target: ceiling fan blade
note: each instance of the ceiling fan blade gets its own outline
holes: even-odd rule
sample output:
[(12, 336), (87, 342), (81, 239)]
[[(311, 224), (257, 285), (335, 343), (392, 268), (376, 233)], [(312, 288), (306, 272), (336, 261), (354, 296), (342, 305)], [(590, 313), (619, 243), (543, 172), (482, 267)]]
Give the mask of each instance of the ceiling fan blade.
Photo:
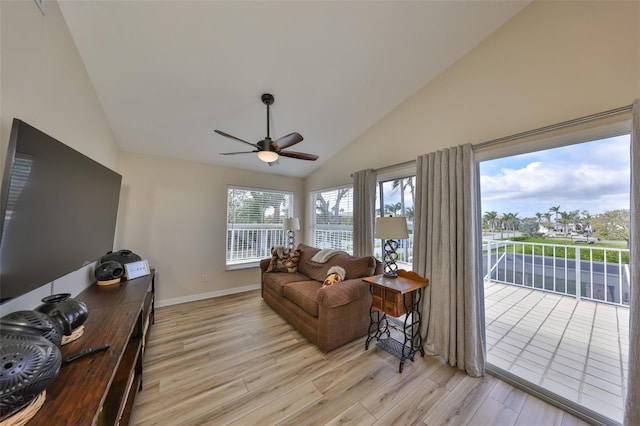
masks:
[(254, 144), (241, 139), (229, 134), (219, 130), (213, 130), (217, 133), (223, 136), (242, 142), (251, 146), (255, 148), (257, 148), (258, 147)]
[(302, 135), (296, 132), (289, 134), (280, 138), (275, 141), (279, 149), (284, 149), (288, 147), (292, 146), (302, 141), (303, 139)]
[(318, 159), (320, 157), (317, 155), (291, 151), (282, 151), (278, 153), (280, 154), (279, 155), (286, 157), (305, 160), (314, 161)]
[(235, 152), (224, 153), (220, 153), (220, 155), (231, 155), (240, 154), (255, 153), (260, 151), (254, 150), (253, 151)]

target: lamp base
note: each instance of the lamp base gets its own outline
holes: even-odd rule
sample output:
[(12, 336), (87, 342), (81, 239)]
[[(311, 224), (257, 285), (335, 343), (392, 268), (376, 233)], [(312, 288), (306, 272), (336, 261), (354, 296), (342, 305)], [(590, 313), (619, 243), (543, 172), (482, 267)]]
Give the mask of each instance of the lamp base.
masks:
[(288, 248), (290, 249), (294, 249), (295, 243), (295, 232), (292, 230), (288, 230), (287, 235), (287, 240)]
[(390, 278), (397, 278), (397, 272), (396, 272), (398, 268), (396, 262), (398, 255), (396, 251), (398, 247), (398, 241), (391, 239), (386, 239), (383, 248), (383, 265), (384, 263), (383, 274), (384, 276)]

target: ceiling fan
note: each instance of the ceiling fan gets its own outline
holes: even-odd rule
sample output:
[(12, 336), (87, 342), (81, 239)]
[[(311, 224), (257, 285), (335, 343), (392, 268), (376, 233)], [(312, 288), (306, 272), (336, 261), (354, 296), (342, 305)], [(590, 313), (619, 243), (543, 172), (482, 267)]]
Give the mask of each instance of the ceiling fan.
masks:
[(299, 133), (295, 132), (282, 137), (274, 141), (270, 137), (270, 111), (269, 107), (274, 103), (274, 99), (273, 95), (266, 93), (261, 96), (261, 100), (267, 107), (267, 134), (266, 138), (254, 144), (219, 130), (214, 131), (220, 135), (248, 144), (256, 149), (250, 151), (221, 153), (221, 155), (230, 155), (252, 153), (257, 153), (259, 159), (267, 163), (271, 166), (277, 164), (279, 156), (305, 160), (314, 161), (319, 158), (318, 155), (292, 151), (286, 151), (284, 150), (302, 141), (303, 137)]

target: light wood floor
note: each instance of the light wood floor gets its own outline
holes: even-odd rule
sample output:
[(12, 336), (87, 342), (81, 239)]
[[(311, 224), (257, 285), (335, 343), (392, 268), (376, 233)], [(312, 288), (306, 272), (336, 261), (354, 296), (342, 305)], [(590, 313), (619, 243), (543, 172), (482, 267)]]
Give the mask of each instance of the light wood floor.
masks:
[(398, 360), (374, 346), (365, 352), (363, 337), (326, 355), (309, 343), (285, 321), (262, 301), (259, 290), (245, 293), (156, 309), (156, 324), (151, 329), (144, 362), (144, 388), (137, 396), (131, 425), (265, 425), (276, 424), (299, 425), (348, 424), (369, 425), (402, 425), (417, 424), (440, 425), (585, 425), (580, 420), (493, 377), (473, 378), (445, 364), (437, 357), (417, 357), (414, 363), (406, 362), (402, 375), (398, 373)]

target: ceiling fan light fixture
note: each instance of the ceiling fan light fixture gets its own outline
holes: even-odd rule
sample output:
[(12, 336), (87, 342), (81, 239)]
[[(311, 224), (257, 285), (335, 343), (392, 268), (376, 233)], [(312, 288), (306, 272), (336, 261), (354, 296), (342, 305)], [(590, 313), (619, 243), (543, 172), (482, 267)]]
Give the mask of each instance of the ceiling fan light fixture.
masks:
[(262, 150), (264, 151), (258, 151), (258, 158), (262, 161), (268, 163), (278, 160), (279, 156), (277, 152), (273, 151)]

